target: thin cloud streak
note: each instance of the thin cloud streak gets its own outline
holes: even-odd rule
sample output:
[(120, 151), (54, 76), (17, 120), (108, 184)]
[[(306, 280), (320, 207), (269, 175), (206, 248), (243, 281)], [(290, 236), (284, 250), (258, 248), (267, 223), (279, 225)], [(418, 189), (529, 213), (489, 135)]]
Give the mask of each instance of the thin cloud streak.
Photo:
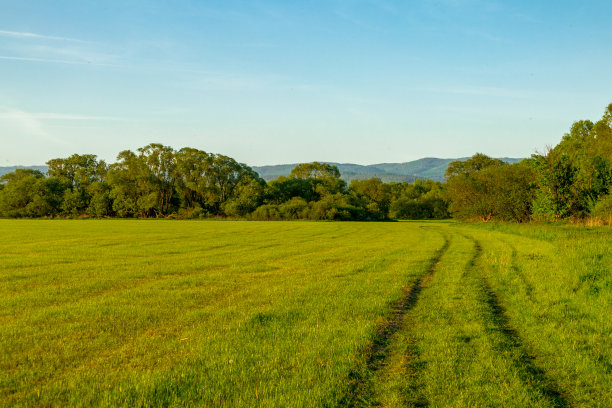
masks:
[(34, 39), (55, 40), (60, 41), (81, 42), (85, 42), (85, 41), (68, 37), (54, 36), (43, 35), (34, 33), (26, 32), (18, 32), (12, 31), (0, 30), (0, 36), (10, 37), (15, 38), (30, 39)]
[(0, 59), (6, 60), (23, 61), (29, 62), (52, 63), (62, 64), (81, 65), (99, 66), (112, 67), (122, 67), (121, 65), (104, 63), (99, 63), (88, 61), (63, 60), (59, 59), (52, 59), (29, 57), (3, 56), (0, 56)]
[(39, 113), (31, 113), (16, 109), (10, 109), (4, 112), (0, 112), (0, 119), (20, 119), (26, 117), (26, 116), (31, 119), (42, 120), (85, 120), (108, 121), (118, 121), (123, 120), (119, 118), (103, 116), (93, 116), (83, 115), (67, 114), (43, 112)]
[(27, 136), (31, 136), (65, 146), (70, 146), (65, 140), (59, 138), (48, 132), (43, 123), (42, 120), (35, 115), (18, 109), (8, 109), (8, 110), (0, 114), (0, 123), (3, 121), (8, 122), (9, 128), (10, 129), (11, 125), (18, 130), (18, 132)]

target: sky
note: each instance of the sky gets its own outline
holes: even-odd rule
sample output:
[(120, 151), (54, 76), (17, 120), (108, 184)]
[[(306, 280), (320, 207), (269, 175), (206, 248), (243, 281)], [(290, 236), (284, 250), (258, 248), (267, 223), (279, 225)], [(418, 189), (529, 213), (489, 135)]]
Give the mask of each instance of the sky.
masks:
[(481, 152), (494, 157), (527, 157), (557, 143), (575, 120), (584, 119), (598, 120), (612, 100), (612, 24), (612, 4), (609, 0), (569, 1), (485, 1), (475, 0), (371, 1), (327, 0), (321, 1), (95, 0), (0, 0), (0, 166), (42, 164), (51, 159), (75, 154), (94, 154), (112, 164), (120, 150), (135, 150), (154, 141), (178, 149), (187, 146), (232, 157), (250, 165), (324, 161), (360, 163), (403, 162), (425, 157), (457, 158)]

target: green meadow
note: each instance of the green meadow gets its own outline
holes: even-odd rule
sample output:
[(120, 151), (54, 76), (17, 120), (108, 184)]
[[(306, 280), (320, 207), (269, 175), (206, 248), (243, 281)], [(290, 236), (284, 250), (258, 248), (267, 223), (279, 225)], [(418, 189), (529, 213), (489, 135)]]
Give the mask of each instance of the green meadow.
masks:
[(467, 224), (452, 222), (393, 222), (379, 223), (132, 220), (0, 220), (0, 406), (129, 406), (294, 407), (374, 406), (391, 407), (611, 407), (612, 403), (612, 234), (611, 228), (550, 224)]

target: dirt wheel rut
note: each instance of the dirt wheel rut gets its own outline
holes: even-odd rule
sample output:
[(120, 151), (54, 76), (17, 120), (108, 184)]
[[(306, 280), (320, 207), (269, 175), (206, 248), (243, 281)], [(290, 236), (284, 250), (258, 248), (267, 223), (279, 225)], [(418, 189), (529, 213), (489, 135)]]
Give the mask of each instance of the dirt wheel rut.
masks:
[[(570, 407), (571, 405), (556, 383), (548, 376), (544, 370), (537, 366), (535, 356), (529, 353), (518, 332), (511, 324), (506, 309), (486, 276), (478, 271), (477, 264), (482, 255), (482, 247), (478, 240), (468, 235), (462, 235), (474, 243), (475, 255), (466, 269), (465, 274), (475, 274), (478, 284), (483, 297), (482, 301), (486, 303), (490, 312), (488, 330), (490, 332), (496, 331), (502, 334), (501, 339), (496, 346), (500, 352), (510, 352), (512, 364), (524, 384), (536, 390), (546, 398), (552, 407)], [(517, 254), (513, 252), (513, 258)]]
[[(372, 388), (371, 379), (380, 369), (386, 365), (386, 361), (389, 355), (393, 335), (405, 326), (405, 316), (418, 302), (419, 295), (423, 288), (423, 282), (432, 276), (443, 255), (449, 247), (452, 241), (444, 234), (444, 245), (436, 251), (430, 261), (425, 273), (410, 286), (404, 288), (402, 297), (390, 305), (390, 313), (388, 319), (376, 328), (371, 344), (363, 353), (365, 360), (365, 368), (361, 370), (354, 370), (349, 376), (349, 391), (340, 400), (338, 406), (345, 407), (365, 407), (378, 405), (374, 398), (375, 393)], [(415, 406), (427, 406), (427, 401), (421, 401)]]

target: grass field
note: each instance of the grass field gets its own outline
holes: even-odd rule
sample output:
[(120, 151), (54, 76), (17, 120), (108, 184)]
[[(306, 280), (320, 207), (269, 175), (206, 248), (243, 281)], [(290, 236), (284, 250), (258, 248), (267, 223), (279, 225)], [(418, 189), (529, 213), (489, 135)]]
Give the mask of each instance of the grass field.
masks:
[(0, 220), (0, 406), (225, 406), (230, 407), (395, 406), (612, 407), (612, 231), (606, 227), (592, 228), (558, 225), (463, 224), (446, 222), (350, 223), (114, 220)]

